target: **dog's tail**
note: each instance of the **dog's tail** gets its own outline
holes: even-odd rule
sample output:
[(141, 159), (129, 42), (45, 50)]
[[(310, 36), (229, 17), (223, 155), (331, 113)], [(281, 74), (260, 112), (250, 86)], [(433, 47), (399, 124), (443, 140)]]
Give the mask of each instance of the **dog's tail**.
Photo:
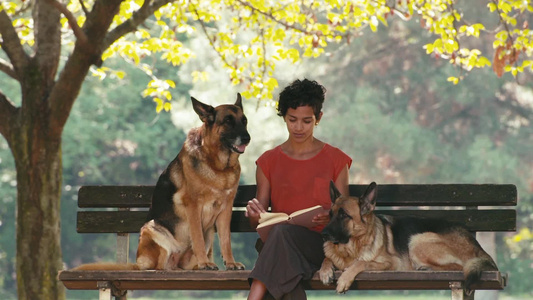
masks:
[(137, 264), (129, 263), (122, 263), (124, 264), (116, 263), (90, 263), (88, 264), (83, 264), (79, 266), (72, 269), (73, 270), (127, 270), (140, 270), (139, 266)]
[(465, 281), (465, 289), (469, 294), (471, 290), (471, 285), (479, 281), (481, 277), (481, 273), (484, 271), (497, 271), (498, 269), (495, 263), (491, 257), (487, 253), (483, 253), (481, 256), (473, 258), (467, 261), (464, 267)]

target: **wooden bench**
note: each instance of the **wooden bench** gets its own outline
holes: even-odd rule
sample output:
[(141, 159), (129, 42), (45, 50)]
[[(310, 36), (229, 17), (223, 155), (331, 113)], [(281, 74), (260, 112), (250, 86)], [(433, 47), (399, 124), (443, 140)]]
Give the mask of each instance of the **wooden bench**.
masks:
[[(473, 233), (483, 231), (516, 231), (516, 219), (517, 191), (515, 186), (510, 184), (421, 184), (389, 185), (378, 185), (378, 213), (394, 215), (413, 215), (443, 218), (465, 224)], [(59, 273), (59, 278), (67, 289), (100, 290), (100, 299), (109, 299), (113, 296), (124, 299), (126, 290), (249, 290), (247, 278), (250, 271), (155, 271), (86, 271), (64, 270)], [(77, 229), (78, 233), (117, 233), (117, 262), (128, 262), (129, 233), (137, 233), (144, 222), (154, 186), (82, 186), (79, 191), (78, 198)], [(355, 280), (351, 289), (356, 290), (451, 290), (452, 299), (463, 299), (463, 272), (451, 271), (442, 272), (424, 271), (398, 272), (394, 271), (362, 272)], [(231, 227), (233, 232), (254, 232), (243, 212), (248, 200), (254, 198), (256, 189), (254, 185), (240, 185), (235, 201)], [(507, 275), (502, 272), (483, 272), (480, 283), (474, 289), (503, 290), (507, 283)], [(323, 285), (316, 274), (313, 279), (304, 283), (307, 289), (316, 290), (335, 290), (333, 285)], [(367, 185), (350, 185), (350, 195), (361, 195)]]

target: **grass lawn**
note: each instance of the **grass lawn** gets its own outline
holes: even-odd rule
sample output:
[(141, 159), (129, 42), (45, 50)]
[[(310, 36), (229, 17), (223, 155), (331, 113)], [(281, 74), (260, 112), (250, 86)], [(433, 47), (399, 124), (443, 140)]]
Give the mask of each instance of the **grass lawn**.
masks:
[[(315, 292), (308, 295), (308, 300), (332, 300), (336, 299), (343, 300), (420, 300), (447, 300), (451, 299), (451, 293), (448, 291), (435, 291), (415, 292), (415, 294), (412, 292), (406, 293), (399, 291), (392, 292), (394, 291), (353, 292), (353, 291), (342, 295), (338, 295), (329, 291), (325, 291), (321, 292)], [(198, 295), (180, 296), (168, 298), (162, 297), (143, 297), (139, 298), (130, 296), (128, 299), (148, 300), (172, 299), (189, 300), (197, 299), (210, 300), (219, 300), (223, 299), (236, 300), (245, 300), (248, 292), (240, 291), (235, 291), (235, 293), (225, 293), (225, 297), (215, 298), (202, 296)], [(531, 296), (510, 296), (500, 292), (499, 300), (527, 300), (532, 299)]]

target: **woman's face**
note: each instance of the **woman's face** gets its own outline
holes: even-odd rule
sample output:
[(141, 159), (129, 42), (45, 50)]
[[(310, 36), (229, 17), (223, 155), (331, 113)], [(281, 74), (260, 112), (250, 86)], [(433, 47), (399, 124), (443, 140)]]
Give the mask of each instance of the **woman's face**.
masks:
[(284, 120), (286, 123), (289, 134), (289, 138), (297, 142), (303, 142), (313, 137), (313, 132), (315, 124), (317, 121), (312, 106), (300, 106), (295, 109), (291, 108), (288, 109), (286, 115), (284, 116)]

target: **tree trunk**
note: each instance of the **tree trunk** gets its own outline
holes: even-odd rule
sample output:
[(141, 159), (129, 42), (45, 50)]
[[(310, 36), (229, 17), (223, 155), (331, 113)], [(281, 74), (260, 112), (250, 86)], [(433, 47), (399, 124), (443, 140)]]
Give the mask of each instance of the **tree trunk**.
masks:
[[(73, 15), (65, 5), (66, 1), (32, 1), (31, 14), (34, 24), (35, 45), (26, 47), (21, 41), (10, 15), (0, 8), (0, 26), (1, 46), (11, 63), (0, 62), (0, 69), (21, 84), (22, 102), (18, 107), (0, 92), (0, 133), (6, 138), (15, 160), (17, 175), (17, 215), (16, 219), (17, 247), (16, 263), (18, 299), (65, 299), (64, 286), (57, 281), (57, 271), (62, 269), (62, 257), (60, 243), (60, 205), (62, 178), (61, 135), (73, 105), (91, 65), (101, 65), (101, 55), (112, 43), (127, 33), (132, 32), (157, 10), (172, 0), (145, 1), (130, 19), (108, 32), (114, 18), (124, 0), (95, 0), (90, 11), (85, 14), (86, 20), (81, 28), (67, 17)], [(61, 52), (62, 36), (61, 14), (65, 14), (76, 37), (75, 45), (61, 72), (57, 74)], [(31, 47), (31, 54), (24, 52)]]
[(16, 264), (18, 299), (65, 299), (64, 287), (57, 280), (57, 270), (62, 270), (62, 256), (60, 244), (60, 204), (62, 173), (61, 142), (60, 137), (49, 136), (51, 131), (48, 125), (46, 107), (44, 103), (39, 109), (32, 111), (28, 114), (20, 113), (17, 125), (12, 129), (11, 142), (11, 149), (14, 155), (17, 173), (17, 214), (16, 218), (17, 246)]

